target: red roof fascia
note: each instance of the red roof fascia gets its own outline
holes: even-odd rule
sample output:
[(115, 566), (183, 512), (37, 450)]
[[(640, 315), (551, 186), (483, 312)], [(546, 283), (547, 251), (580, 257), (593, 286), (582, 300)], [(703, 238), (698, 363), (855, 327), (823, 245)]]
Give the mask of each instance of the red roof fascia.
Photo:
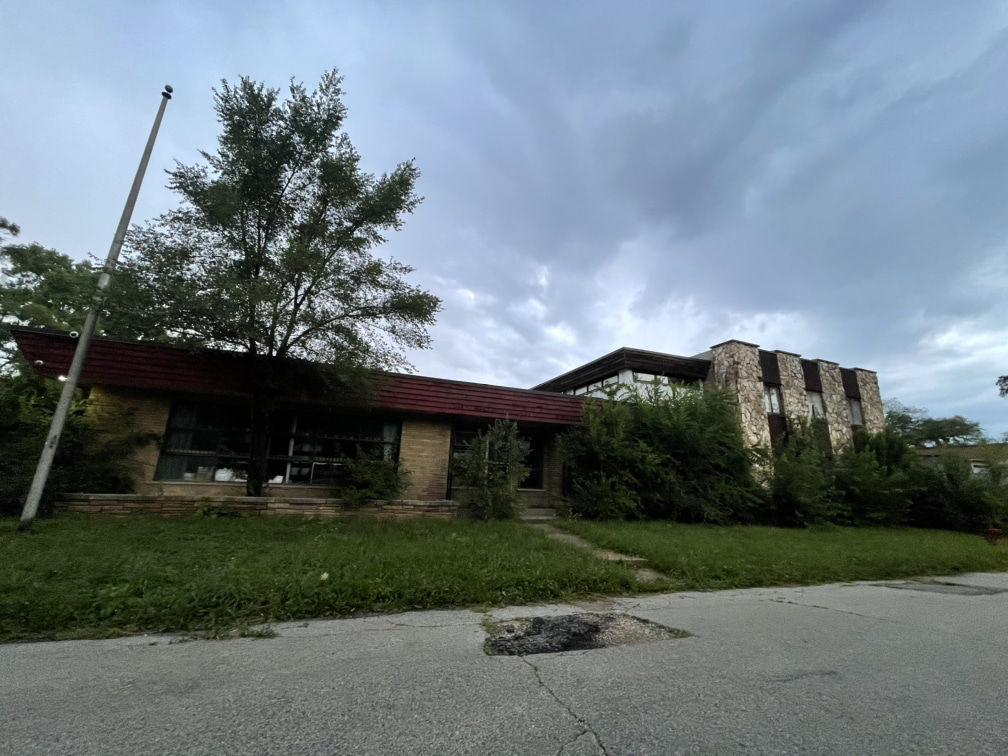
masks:
[[(82, 385), (105, 385), (215, 396), (248, 396), (252, 392), (244, 355), (215, 350), (194, 350), (161, 344), (96, 338), (91, 345), (81, 378)], [(371, 407), (434, 415), (457, 415), (482, 418), (508, 418), (517, 421), (564, 425), (576, 424), (581, 416), (583, 398), (551, 393), (402, 374), (375, 373)], [(22, 353), (38, 373), (51, 377), (66, 375), (76, 347), (76, 339), (62, 332), (17, 327), (11, 330)], [(306, 376), (305, 390), (296, 392), (298, 399), (338, 406), (346, 403), (337, 399), (318, 381)]]

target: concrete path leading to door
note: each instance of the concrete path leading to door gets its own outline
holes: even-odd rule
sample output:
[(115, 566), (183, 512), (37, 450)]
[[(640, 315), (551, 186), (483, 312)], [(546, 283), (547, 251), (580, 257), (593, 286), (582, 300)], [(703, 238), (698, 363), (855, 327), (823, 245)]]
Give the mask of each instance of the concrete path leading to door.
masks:
[(514, 607), (488, 612), (492, 620), (582, 612), (624, 614), (687, 631), (693, 635), (590, 650), (519, 656), (489, 656), (484, 653), (486, 614), (468, 609), (279, 624), (275, 639), (183, 642), (172, 636), (0, 645), (0, 754), (29, 754), (501, 754), (858, 754), (1002, 755), (1008, 752), (1008, 644), (1008, 574), (971, 574), (918, 583), (907, 581), (627, 597), (589, 605)]
[[(548, 523), (538, 523), (530, 524), (531, 528), (554, 540), (587, 550), (597, 557), (604, 560), (625, 562), (634, 564), (646, 562), (643, 558), (628, 555), (600, 548), (586, 540), (574, 534), (559, 529)], [(643, 582), (652, 582), (663, 578), (661, 574), (647, 567), (636, 566), (637, 578)]]

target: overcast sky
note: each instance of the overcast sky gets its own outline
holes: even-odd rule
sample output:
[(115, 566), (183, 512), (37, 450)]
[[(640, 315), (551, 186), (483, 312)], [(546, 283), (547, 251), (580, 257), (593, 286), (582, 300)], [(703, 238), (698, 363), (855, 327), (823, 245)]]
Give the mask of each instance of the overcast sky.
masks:
[(177, 205), (162, 173), (176, 159), (190, 164), (217, 139), (211, 87), (244, 75), (281, 87), (292, 77), (311, 85), (333, 66), (345, 76), (346, 127), (369, 170), (380, 172), (415, 157), (425, 202), (382, 251), (416, 267), (415, 281), (444, 299), (432, 349), (410, 358), (421, 374), (529, 387), (623, 345), (690, 356), (730, 337), (878, 371), (882, 394), (940, 415), (964, 414), (997, 435), (1008, 430), (1008, 399), (1000, 399), (993, 381), (1008, 369), (1008, 13), (1004, 3), (977, 0), (638, 2), (298, 2), (183, 0), (162, 3), (49, 1), (6, 7), (0, 32), (0, 214), (22, 225), (22, 241), (37, 241), (78, 258), (106, 253), (165, 82), (176, 87), (133, 221), (147, 220)]

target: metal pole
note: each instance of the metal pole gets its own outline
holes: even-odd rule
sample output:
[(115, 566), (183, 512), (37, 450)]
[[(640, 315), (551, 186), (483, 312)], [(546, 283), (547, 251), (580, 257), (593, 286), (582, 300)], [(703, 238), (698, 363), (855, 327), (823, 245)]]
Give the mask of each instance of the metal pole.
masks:
[(27, 531), (31, 529), (51, 468), (58, 445), (102, 307), (108, 291), (134, 208), (165, 110), (174, 88), (167, 84), (162, 93), (162, 99), (116, 231), (98, 282), (92, 305), (82, 331), (62, 391), (23, 509), (18, 530)]

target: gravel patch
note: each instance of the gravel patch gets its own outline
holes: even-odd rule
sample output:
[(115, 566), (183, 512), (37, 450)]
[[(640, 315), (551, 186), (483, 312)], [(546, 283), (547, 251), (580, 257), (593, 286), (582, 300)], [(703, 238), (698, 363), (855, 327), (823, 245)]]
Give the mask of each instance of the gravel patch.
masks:
[(625, 614), (580, 613), (565, 615), (514, 619), (494, 624), (488, 630), (489, 636), (483, 646), (488, 655), (523, 655), (579, 650), (588, 650), (629, 644), (689, 637), (689, 633)]

